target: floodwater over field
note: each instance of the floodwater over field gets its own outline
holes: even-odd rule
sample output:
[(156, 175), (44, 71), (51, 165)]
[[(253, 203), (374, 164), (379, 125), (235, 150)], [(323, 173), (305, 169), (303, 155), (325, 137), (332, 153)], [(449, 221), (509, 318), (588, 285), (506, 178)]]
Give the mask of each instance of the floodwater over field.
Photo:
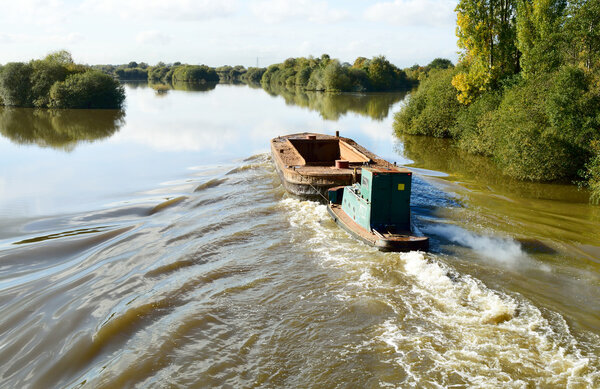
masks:
[[(587, 205), (587, 194), (567, 185), (521, 183), (506, 179), (484, 159), (461, 154), (445, 141), (410, 137), (394, 138), (391, 127), (393, 113), (401, 107), (405, 94), (343, 95), (273, 91), (230, 85), (156, 91), (144, 84), (128, 84), (126, 112), (109, 111), (42, 111), (0, 108), (0, 382), (3, 387), (372, 387), (558, 387), (600, 387), (600, 208)], [(337, 129), (388, 160), (410, 165), (415, 173), (412, 201), (414, 229), (431, 237), (431, 253), (381, 253), (352, 239), (330, 220), (324, 205), (291, 197), (283, 189), (268, 155), (269, 138), (292, 132), (315, 131), (332, 134)]]

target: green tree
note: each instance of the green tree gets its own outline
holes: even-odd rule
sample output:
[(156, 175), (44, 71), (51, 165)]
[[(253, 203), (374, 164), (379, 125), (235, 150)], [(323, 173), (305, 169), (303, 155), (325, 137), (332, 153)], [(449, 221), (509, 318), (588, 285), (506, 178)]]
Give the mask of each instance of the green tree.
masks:
[(459, 92), (458, 98), (463, 103), (468, 104), (479, 94), (494, 87), (500, 79), (518, 72), (519, 68), (519, 55), (516, 45), (516, 0), (460, 0), (456, 8), (457, 16), (457, 24), (456, 33), (458, 38), (458, 47), (463, 50), (460, 58), (467, 66), (453, 79), (453, 84)]
[(296, 74), (296, 79), (295, 83), (299, 86), (306, 87), (310, 78), (310, 77), (312, 70), (310, 67), (302, 67)]
[(44, 61), (65, 66), (72, 65), (75, 63), (70, 52), (66, 50), (60, 50), (53, 52), (49, 53), (44, 59)]
[(262, 68), (250, 67), (246, 70), (248, 71), (243, 75), (243, 79), (251, 83), (256, 84), (260, 83), (262, 77), (266, 70), (266, 68)]
[(496, 135), (488, 124), (499, 105), (502, 100), (502, 95), (497, 91), (490, 91), (481, 95), (471, 104), (465, 107), (463, 106), (457, 114), (456, 123), (450, 130), (452, 137), (456, 139), (459, 147), (471, 153), (489, 156), (493, 156), (496, 142)]
[(175, 67), (171, 77), (174, 82), (178, 81), (193, 82), (218, 82), (219, 78), (215, 70), (205, 65), (184, 65)]
[(393, 65), (383, 56), (378, 56), (369, 61), (367, 72), (371, 85), (374, 90), (380, 90), (391, 89), (396, 87), (397, 82), (396, 77), (397, 79), (399, 69)]
[(591, 192), (591, 202), (597, 205), (600, 205), (600, 141), (594, 141), (591, 145), (593, 155), (586, 165), (586, 170), (585, 177), (588, 181), (588, 186)]
[(32, 71), (30, 79), (31, 81), (31, 90), (32, 102), (35, 107), (44, 108), (48, 106), (49, 102), (49, 91), (53, 84), (60, 81), (64, 81), (68, 74), (68, 71), (64, 63), (51, 60), (45, 59), (43, 60), (39, 60), (31, 61)]
[(312, 70), (309, 80), (306, 87), (307, 90), (318, 91), (322, 91), (326, 90), (324, 78), (323, 69), (319, 67), (319, 68)]
[(325, 89), (329, 91), (342, 91), (349, 90), (351, 86), (351, 81), (347, 74), (347, 70), (340, 65), (339, 61), (336, 60), (332, 60), (325, 69), (323, 73), (324, 85)]
[(11, 106), (30, 107), (34, 104), (32, 102), (31, 85), (31, 77), (33, 70), (32, 65), (20, 62), (13, 62), (5, 64), (0, 75), (0, 97), (6, 106)]
[(54, 108), (87, 108), (118, 109), (122, 108), (125, 98), (125, 94), (123, 86), (112, 77), (98, 71), (90, 71), (85, 73), (70, 75), (64, 82), (56, 82), (50, 90), (50, 106)]
[(587, 149), (592, 141), (600, 138), (600, 92), (590, 89), (590, 80), (583, 70), (579, 68), (564, 66), (559, 71), (552, 75), (551, 85), (545, 97), (546, 114), (553, 130), (554, 135), (579, 147)]
[(538, 74), (551, 72), (557, 69), (562, 62), (561, 26), (566, 5), (566, 0), (525, 0), (520, 2), (517, 8), (517, 46), (522, 54), (520, 64), (525, 78)]
[(291, 88), (297, 86), (307, 90), (320, 91), (358, 91), (407, 89), (413, 85), (404, 71), (399, 69), (382, 56), (368, 60), (360, 56), (351, 67), (348, 63), (341, 64), (339, 60), (331, 58), (325, 54), (320, 59), (308, 58), (288, 58), (284, 63), (271, 65), (264, 74), (261, 80), (261, 85), (284, 85)]
[(569, 17), (565, 21), (566, 40), (567, 42), (566, 48), (571, 54), (571, 63), (583, 67), (589, 71), (595, 71), (597, 74), (600, 70), (600, 1), (596, 0), (575, 0), (569, 1), (568, 12)]
[(365, 70), (368, 68), (369, 61), (367, 58), (363, 57), (357, 57), (352, 66), (353, 68)]
[(393, 127), (397, 133), (420, 135), (427, 135), (437, 137), (448, 137), (451, 129), (455, 126), (458, 113), (461, 107), (456, 97), (457, 91), (453, 88), (451, 81), (456, 73), (456, 69), (452, 69), (439, 70), (433, 71), (427, 79), (423, 81), (419, 88), (410, 98), (408, 102), (401, 111), (395, 115)]
[(592, 157), (594, 144), (600, 137), (599, 109), (600, 101), (600, 94), (589, 88), (589, 81), (581, 69), (570, 67), (562, 67), (560, 71), (533, 76), (509, 88), (505, 93), (499, 107), (487, 123), (486, 133), (492, 134), (495, 139), (494, 158), (507, 174), (521, 179), (536, 180), (552, 180), (573, 179), (582, 174), (586, 162)]
[[(454, 67), (453, 63), (449, 59), (441, 58), (436, 58), (430, 62), (427, 66), (428, 69), (445, 69), (449, 68)], [(418, 64), (417, 67), (418, 69)]]

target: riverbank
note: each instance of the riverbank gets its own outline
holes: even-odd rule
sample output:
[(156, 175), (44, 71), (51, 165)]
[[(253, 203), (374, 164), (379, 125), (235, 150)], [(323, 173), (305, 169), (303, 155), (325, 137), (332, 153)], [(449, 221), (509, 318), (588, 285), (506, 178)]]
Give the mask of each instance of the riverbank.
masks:
[[(491, 158), (504, 174), (522, 180), (572, 182), (588, 187), (592, 191), (591, 202), (600, 203), (600, 59), (598, 52), (590, 49), (598, 42), (592, 27), (600, 16), (600, 8), (586, 2), (560, 3), (553, 2), (513, 5), (508, 4), (501, 14), (504, 20), (484, 20), (487, 12), (477, 13), (469, 0), (462, 0), (457, 7), (457, 33), (463, 60), (454, 68), (431, 72), (412, 95), (407, 104), (395, 117), (394, 128), (398, 134), (412, 134), (453, 138), (458, 148)], [(491, 39), (478, 39), (488, 35)]]

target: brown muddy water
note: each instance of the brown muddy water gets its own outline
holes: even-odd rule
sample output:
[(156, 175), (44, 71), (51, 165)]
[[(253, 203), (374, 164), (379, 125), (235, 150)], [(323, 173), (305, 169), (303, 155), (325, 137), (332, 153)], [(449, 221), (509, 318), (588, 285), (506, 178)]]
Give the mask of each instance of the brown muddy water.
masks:
[[(242, 86), (220, 85), (210, 88), (157, 92), (143, 84), (128, 85), (126, 112), (0, 110), (0, 386), (33, 388), (198, 387), (379, 387), (584, 388), (600, 386), (600, 208), (587, 205), (587, 194), (567, 185), (533, 184), (507, 180), (485, 160), (459, 153), (446, 142), (422, 138), (395, 139), (391, 131), (392, 115), (401, 107), (404, 95), (340, 95), (271, 93)], [(323, 204), (290, 197), (283, 189), (267, 153), (269, 138), (291, 132), (339, 130), (386, 159), (410, 165), (415, 173), (412, 202), (414, 227), (432, 238), (432, 253), (381, 253), (352, 239), (330, 220)]]

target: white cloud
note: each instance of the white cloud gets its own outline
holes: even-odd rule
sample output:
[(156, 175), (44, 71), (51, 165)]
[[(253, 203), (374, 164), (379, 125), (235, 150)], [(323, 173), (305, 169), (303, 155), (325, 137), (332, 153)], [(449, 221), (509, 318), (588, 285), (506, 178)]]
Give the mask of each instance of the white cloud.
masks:
[(273, 24), (294, 20), (307, 21), (317, 23), (329, 23), (341, 21), (349, 17), (349, 13), (345, 10), (332, 8), (324, 1), (310, 0), (261, 0), (251, 3), (251, 9), (254, 14), (265, 22)]
[(171, 42), (172, 38), (171, 36), (156, 30), (150, 30), (148, 31), (143, 31), (136, 35), (136, 40), (138, 43), (155, 45), (156, 44), (162, 45), (166, 45)]
[(452, 9), (457, 0), (386, 0), (372, 1), (357, 0), (346, 2), (339, 0), (221, 0), (0, 0), (4, 10), (0, 15), (0, 63), (38, 58), (53, 50), (64, 48), (88, 63), (127, 63), (133, 59), (150, 63), (179, 61), (217, 66), (225, 64), (254, 66), (258, 56), (260, 67), (282, 61), (289, 57), (328, 54), (343, 61), (353, 61), (358, 55), (369, 57), (382, 54), (399, 66), (409, 66), (417, 62), (422, 63), (442, 55), (455, 59), (454, 13)]
[(30, 37), (30, 41), (33, 41), (35, 39), (39, 39), (46, 43), (56, 46), (61, 46), (75, 44), (79, 43), (85, 39), (83, 35), (74, 31), (73, 33), (56, 34), (52, 34), (41, 37), (36, 38), (34, 37)]
[(70, 33), (57, 33), (42, 35), (38, 35), (10, 34), (0, 33), (0, 44), (22, 44), (41, 43), (49, 45), (55, 48), (48, 51), (56, 50), (56, 46), (61, 47), (67, 45), (75, 44), (79, 43), (85, 39), (83, 35), (76, 32)]
[(391, 24), (416, 26), (420, 25), (435, 26), (433, 27), (441, 26), (454, 25), (455, 21), (455, 15), (454, 10), (456, 6), (456, 1), (450, 0), (395, 0), (393, 1), (383, 2), (372, 5), (366, 10), (365, 15), (366, 19), (375, 22), (386, 22)]
[(0, 43), (14, 43), (15, 41), (15, 39), (14, 35), (10, 34), (0, 33)]
[(70, 33), (66, 35), (63, 35), (63, 39), (65, 43), (72, 44), (79, 43), (85, 39), (83, 35), (77, 32), (73, 32), (75, 33)]
[(116, 14), (125, 19), (147, 19), (168, 20), (191, 21), (203, 20), (232, 15), (236, 11), (237, 5), (237, 0), (221, 0), (217, 1), (209, 0), (86, 0), (82, 6), (82, 10), (105, 13), (112, 15)]
[(298, 47), (298, 51), (299, 55), (308, 55), (315, 51), (314, 45), (309, 41), (303, 41)]
[(58, 25), (63, 23), (68, 17), (71, 11), (61, 0), (21, 0), (17, 1), (2, 2), (3, 8), (3, 12), (13, 20), (26, 21), (38, 25)]

